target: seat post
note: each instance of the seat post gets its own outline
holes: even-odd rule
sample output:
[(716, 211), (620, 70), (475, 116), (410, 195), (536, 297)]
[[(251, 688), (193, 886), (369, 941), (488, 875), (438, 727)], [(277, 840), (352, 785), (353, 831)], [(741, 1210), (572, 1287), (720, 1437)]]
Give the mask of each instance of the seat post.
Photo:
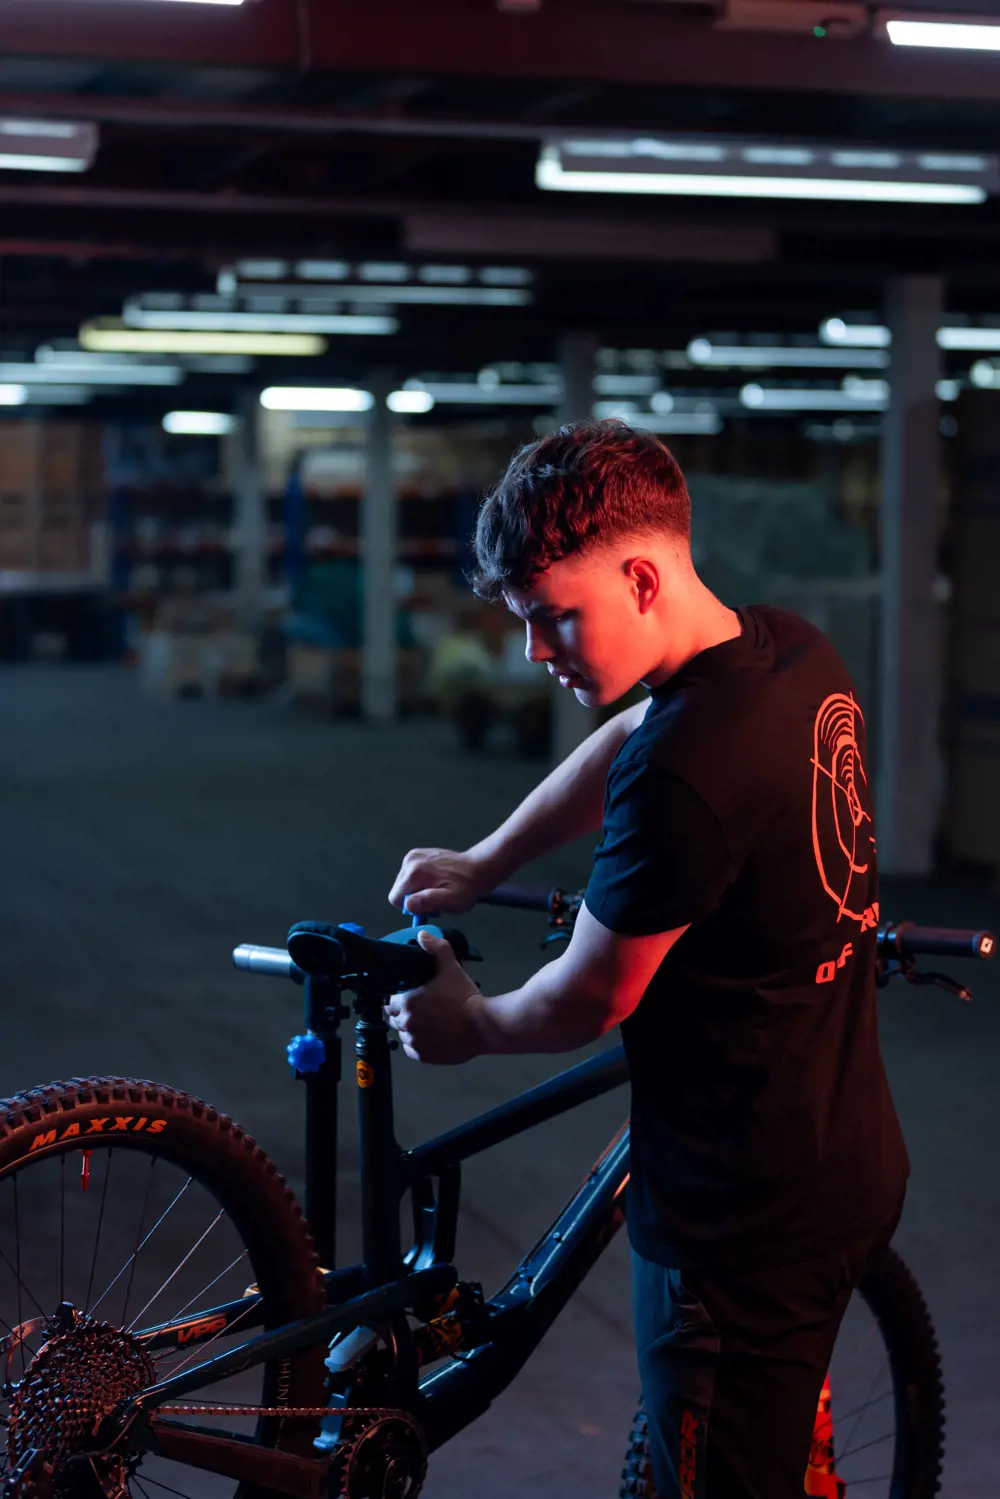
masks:
[(358, 993), (356, 1005), (355, 1044), (358, 1093), (363, 1256), (367, 1286), (377, 1286), (396, 1279), (402, 1272), (400, 1225), (400, 1151), (395, 1138), (389, 1030), (383, 1011), (383, 996), (369, 991)]
[(305, 978), (304, 991), (306, 1029), (322, 1041), (324, 1058), (320, 1066), (304, 1076), (306, 1092), (305, 1193), (306, 1216), (322, 1268), (331, 1269), (336, 1266), (337, 1208), (338, 1098), (342, 1072), (342, 1041), (338, 1024), (350, 1013), (341, 1004), (341, 990), (336, 980), (310, 975)]

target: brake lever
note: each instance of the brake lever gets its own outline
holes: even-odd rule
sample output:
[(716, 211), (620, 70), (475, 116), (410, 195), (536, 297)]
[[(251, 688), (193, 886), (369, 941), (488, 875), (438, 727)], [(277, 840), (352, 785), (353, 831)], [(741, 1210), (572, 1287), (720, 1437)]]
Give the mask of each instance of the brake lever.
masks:
[(946, 974), (935, 972), (926, 973), (919, 970), (913, 961), (895, 957), (878, 959), (876, 965), (876, 983), (879, 988), (885, 988), (894, 977), (899, 977), (914, 985), (932, 985), (943, 989), (965, 1002), (971, 1002), (973, 998), (972, 992), (967, 988)]
[(972, 1002), (973, 996), (970, 990), (945, 974), (932, 972), (930, 973), (917, 973), (913, 975), (907, 974), (906, 976), (910, 982), (923, 985), (933, 985), (941, 988), (951, 993), (964, 1002)]

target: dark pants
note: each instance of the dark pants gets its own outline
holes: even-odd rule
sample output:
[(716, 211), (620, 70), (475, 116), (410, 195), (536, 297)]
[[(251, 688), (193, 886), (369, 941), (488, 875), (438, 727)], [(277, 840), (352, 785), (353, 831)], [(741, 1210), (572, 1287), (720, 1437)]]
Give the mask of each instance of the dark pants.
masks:
[(872, 1255), (888, 1243), (899, 1214), (887, 1229), (850, 1254), (805, 1263), (741, 1269), (670, 1269), (632, 1254), (633, 1296), (636, 1338), (657, 1499), (801, 1499), (820, 1394), (838, 1330), (852, 1292)]

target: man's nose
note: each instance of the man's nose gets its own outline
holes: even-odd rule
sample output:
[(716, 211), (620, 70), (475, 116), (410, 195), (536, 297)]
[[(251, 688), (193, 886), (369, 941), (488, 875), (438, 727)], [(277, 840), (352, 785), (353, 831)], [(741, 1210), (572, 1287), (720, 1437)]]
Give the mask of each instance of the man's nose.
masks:
[(552, 659), (555, 653), (550, 647), (546, 645), (537, 627), (526, 624), (526, 641), (525, 654), (528, 661), (532, 663), (541, 663)]

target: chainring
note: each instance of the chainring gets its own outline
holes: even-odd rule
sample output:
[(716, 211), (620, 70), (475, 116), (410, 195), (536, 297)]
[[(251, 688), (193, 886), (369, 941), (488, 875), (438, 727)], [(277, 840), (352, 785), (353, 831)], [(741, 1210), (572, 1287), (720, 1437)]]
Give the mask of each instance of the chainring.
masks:
[(418, 1499), (427, 1473), (427, 1449), (423, 1431), (415, 1419), (403, 1410), (386, 1410), (380, 1412), (362, 1431), (345, 1442), (339, 1456), (341, 1499)]
[[(155, 1368), (149, 1355), (136, 1338), (126, 1331), (88, 1317), (79, 1316), (76, 1325), (47, 1339), (35, 1355), (10, 1396), (8, 1439), (8, 1477), (4, 1487), (4, 1499), (27, 1499), (36, 1492), (68, 1495), (73, 1486), (60, 1480), (72, 1460), (89, 1449), (103, 1420), (126, 1400), (155, 1382)], [(18, 1467), (34, 1453), (30, 1474), (18, 1475)], [(44, 1481), (37, 1480), (37, 1473), (45, 1473)]]

